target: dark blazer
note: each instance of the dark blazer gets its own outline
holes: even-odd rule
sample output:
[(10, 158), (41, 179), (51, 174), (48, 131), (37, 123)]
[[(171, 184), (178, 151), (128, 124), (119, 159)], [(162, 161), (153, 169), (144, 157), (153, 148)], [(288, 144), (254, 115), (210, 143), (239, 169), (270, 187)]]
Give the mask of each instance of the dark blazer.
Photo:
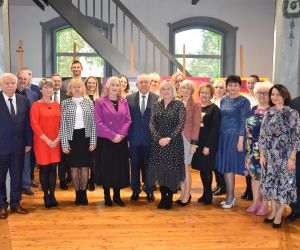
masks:
[(17, 113), (15, 119), (12, 118), (4, 98), (2, 90), (0, 93), (0, 154), (5, 155), (13, 153), (20, 153), (25, 152), (25, 146), (32, 146), (32, 132), (30, 127), (29, 118), (29, 113), (30, 105), (29, 100), (22, 95), (16, 94), (16, 99)]
[(24, 89), (21, 93), (17, 88), (16, 93), (22, 95), (23, 95), (23, 96), (28, 98), (30, 105), (31, 108), (33, 102), (37, 101), (39, 98), (38, 99), (38, 94), (35, 92), (31, 90), (26, 88), (27, 89)]
[(42, 96), (42, 92), (41, 94), (39, 87), (37, 85), (31, 84), (30, 83), (29, 89), (34, 92), (37, 93), (38, 97), (38, 101)]
[(61, 102), (66, 99), (70, 97), (69, 96), (68, 97), (66, 93), (67, 93), (62, 87), (60, 90), (60, 102)]
[(139, 92), (136, 92), (132, 94), (127, 96), (127, 99), (130, 111), (131, 118), (132, 122), (129, 131), (128, 137), (130, 145), (137, 145), (150, 146), (150, 137), (149, 122), (151, 110), (152, 106), (158, 101), (159, 96), (151, 92), (149, 92), (146, 109), (143, 115), (141, 114), (139, 102)]

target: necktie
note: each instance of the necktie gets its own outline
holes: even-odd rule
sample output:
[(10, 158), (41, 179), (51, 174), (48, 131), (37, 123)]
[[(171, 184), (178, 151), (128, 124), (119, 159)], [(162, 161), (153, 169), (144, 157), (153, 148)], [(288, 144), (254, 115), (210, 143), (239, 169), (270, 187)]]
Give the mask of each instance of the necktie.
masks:
[(58, 102), (58, 98), (56, 90), (54, 93), (54, 102)]
[(142, 98), (141, 112), (142, 116), (144, 113), (146, 108), (145, 101), (145, 97), (147, 97), (143, 95)]
[(11, 98), (8, 99), (10, 103), (10, 111), (12, 118), (15, 118), (16, 114), (15, 115), (15, 111), (12, 101), (14, 100)]

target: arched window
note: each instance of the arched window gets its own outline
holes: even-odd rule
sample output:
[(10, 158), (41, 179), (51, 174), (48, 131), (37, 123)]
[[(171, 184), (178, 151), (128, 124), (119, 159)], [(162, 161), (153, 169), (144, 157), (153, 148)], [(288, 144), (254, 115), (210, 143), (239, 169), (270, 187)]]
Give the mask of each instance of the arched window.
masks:
[[(43, 48), (43, 76), (49, 76), (54, 73), (58, 73), (64, 77), (69, 77), (73, 75), (70, 69), (73, 59), (73, 46), (76, 42), (76, 59), (82, 63), (83, 69), (82, 75), (83, 77), (91, 75), (98, 77), (111, 75), (111, 68), (109, 64), (105, 62), (103, 58), (99, 56), (93, 48), (72, 28), (60, 16), (45, 23), (41, 23), (42, 28)], [(88, 17), (90, 22), (97, 26), (102, 33), (107, 37), (108, 35), (108, 24), (100, 21), (91, 17)], [(110, 29), (114, 26), (111, 24)], [(111, 37), (107, 38), (111, 40)]]
[[(219, 77), (223, 77), (229, 74), (234, 73), (235, 69), (236, 32), (237, 29), (229, 24), (217, 19), (208, 17), (194, 17), (182, 20), (169, 25), (170, 35), (170, 45), (169, 43), (170, 50), (179, 62), (183, 63), (183, 45), (185, 45), (186, 69), (192, 76), (198, 76), (214, 78)], [(176, 70), (172, 64), (170, 70), (172, 73)]]
[(54, 39), (55, 45), (54, 71), (64, 77), (71, 77), (72, 75), (70, 70), (70, 66), (73, 60), (73, 54), (74, 42), (76, 45), (76, 59), (80, 61), (83, 65), (83, 69), (82, 76), (85, 77), (92, 75), (98, 77), (103, 77), (105, 74), (104, 68), (105, 64), (103, 58), (99, 56), (93, 48), (71, 27), (65, 27), (55, 31)]

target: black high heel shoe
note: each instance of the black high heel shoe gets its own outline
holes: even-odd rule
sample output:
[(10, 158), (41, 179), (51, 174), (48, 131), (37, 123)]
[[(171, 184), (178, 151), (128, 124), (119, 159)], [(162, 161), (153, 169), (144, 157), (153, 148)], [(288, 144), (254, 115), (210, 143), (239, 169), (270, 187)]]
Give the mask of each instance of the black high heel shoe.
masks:
[(43, 197), (44, 201), (44, 206), (47, 208), (51, 208), (51, 203), (50, 196), (48, 195)]
[(191, 194), (187, 202), (185, 202), (185, 203), (181, 201), (182, 202), (178, 205), (182, 206), (185, 206), (189, 204), (191, 200), (192, 196), (191, 198)]
[(264, 219), (264, 223), (273, 223), (273, 222), (275, 218), (275, 217), (271, 219), (267, 218)]
[(122, 201), (120, 197), (116, 196), (113, 196), (113, 201), (119, 206), (124, 207), (125, 205), (123, 201)]
[(278, 224), (273, 222), (272, 227), (276, 229), (281, 228), (282, 222), (282, 221)]

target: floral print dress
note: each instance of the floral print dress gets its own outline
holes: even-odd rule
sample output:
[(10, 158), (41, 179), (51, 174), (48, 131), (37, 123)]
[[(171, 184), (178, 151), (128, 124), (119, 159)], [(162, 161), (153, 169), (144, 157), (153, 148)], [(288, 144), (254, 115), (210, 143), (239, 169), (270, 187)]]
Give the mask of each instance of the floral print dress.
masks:
[(268, 109), (259, 109), (258, 106), (255, 106), (251, 109), (250, 116), (246, 121), (246, 131), (247, 135), (246, 148), (247, 159), (248, 157), (250, 159), (250, 163), (248, 168), (245, 168), (245, 175), (248, 176), (250, 175), (254, 180), (260, 180), (261, 178), (261, 172), (262, 172), (260, 164), (259, 140), (260, 129), (261, 127), (261, 123), (265, 113)]
[(295, 170), (289, 171), (287, 165), (288, 159), (293, 150), (300, 151), (300, 125), (299, 114), (294, 110), (289, 107), (285, 106), (281, 109), (276, 109), (275, 107), (271, 107), (265, 114), (262, 122), (259, 139), (259, 148), (264, 151), (264, 154), (266, 162), (266, 166), (263, 170), (260, 186), (260, 190), (265, 200), (274, 200), (280, 204), (289, 204), (295, 202), (297, 198), (296, 187), (296, 181)]

